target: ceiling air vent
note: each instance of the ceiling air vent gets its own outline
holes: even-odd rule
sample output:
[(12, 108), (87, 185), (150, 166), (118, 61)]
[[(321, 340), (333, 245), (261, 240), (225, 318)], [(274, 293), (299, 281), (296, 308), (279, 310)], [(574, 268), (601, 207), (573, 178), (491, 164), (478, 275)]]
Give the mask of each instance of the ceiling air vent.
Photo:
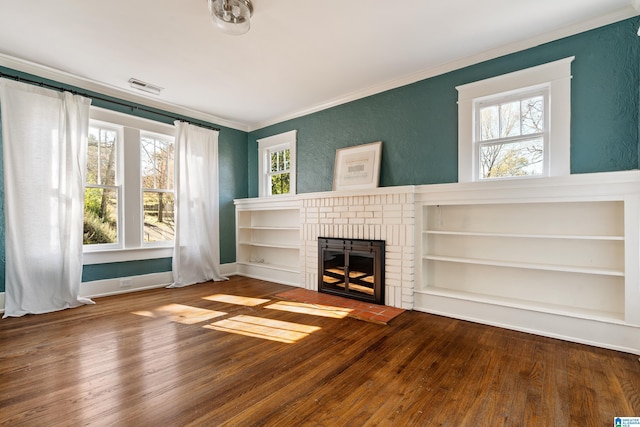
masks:
[(156, 95), (159, 95), (164, 88), (148, 83), (142, 81), (134, 78), (130, 78), (128, 82), (132, 88), (136, 89)]

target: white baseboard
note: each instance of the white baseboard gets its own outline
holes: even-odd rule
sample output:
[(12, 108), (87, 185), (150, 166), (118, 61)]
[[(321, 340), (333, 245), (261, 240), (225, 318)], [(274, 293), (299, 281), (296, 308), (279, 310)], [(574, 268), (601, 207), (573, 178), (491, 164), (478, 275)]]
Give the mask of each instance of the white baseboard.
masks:
[(477, 301), (458, 299), (420, 292), (416, 292), (413, 310), (512, 330), (624, 352), (633, 354), (640, 355), (640, 327), (619, 321), (607, 321), (540, 311), (519, 307), (513, 307)]
[(120, 294), (167, 286), (172, 283), (173, 277), (171, 272), (165, 272), (134, 276), (83, 282), (80, 287), (80, 296), (91, 298), (95, 298)]

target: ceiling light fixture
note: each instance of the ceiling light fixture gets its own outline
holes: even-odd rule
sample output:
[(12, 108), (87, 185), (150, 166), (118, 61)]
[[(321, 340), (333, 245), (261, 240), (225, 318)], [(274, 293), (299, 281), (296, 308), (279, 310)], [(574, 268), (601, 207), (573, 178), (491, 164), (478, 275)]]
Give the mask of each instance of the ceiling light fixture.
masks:
[(131, 77), (128, 81), (130, 87), (146, 92), (156, 95), (159, 95), (164, 88), (148, 83), (142, 81)]
[(247, 33), (250, 28), (250, 18), (253, 12), (253, 7), (250, 0), (208, 0), (209, 9), (213, 20), (216, 25), (223, 33), (231, 35), (241, 35)]

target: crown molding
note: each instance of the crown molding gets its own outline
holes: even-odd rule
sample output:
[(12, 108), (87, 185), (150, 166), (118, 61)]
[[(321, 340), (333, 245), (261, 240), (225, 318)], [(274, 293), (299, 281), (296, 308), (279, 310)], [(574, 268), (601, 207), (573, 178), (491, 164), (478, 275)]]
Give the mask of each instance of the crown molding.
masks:
[(424, 70), (368, 87), (291, 113), (249, 125), (249, 132), (279, 123), (307, 115), (393, 89), (483, 62), (538, 46), (539, 45), (557, 40), (630, 18), (638, 15), (639, 10), (635, 10), (635, 4), (640, 4), (640, 0), (633, 0), (634, 4), (612, 13), (555, 31), (522, 41), (486, 51), (476, 55), (459, 59), (440, 66)]
[(247, 132), (250, 128), (245, 124), (232, 121), (206, 113), (181, 106), (153, 99), (124, 91), (116, 87), (78, 76), (50, 67), (0, 53), (0, 66), (70, 85), (89, 91), (134, 103), (140, 104), (148, 107), (179, 115), (230, 128)]

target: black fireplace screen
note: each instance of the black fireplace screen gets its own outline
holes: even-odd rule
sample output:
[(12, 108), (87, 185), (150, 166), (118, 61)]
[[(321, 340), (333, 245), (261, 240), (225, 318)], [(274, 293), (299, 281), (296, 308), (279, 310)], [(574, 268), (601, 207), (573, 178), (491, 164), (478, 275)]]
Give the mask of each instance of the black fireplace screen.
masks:
[(344, 239), (337, 239), (318, 237), (319, 251), (319, 292), (334, 294), (354, 299), (373, 302), (379, 304), (384, 304), (384, 241), (376, 240)]

